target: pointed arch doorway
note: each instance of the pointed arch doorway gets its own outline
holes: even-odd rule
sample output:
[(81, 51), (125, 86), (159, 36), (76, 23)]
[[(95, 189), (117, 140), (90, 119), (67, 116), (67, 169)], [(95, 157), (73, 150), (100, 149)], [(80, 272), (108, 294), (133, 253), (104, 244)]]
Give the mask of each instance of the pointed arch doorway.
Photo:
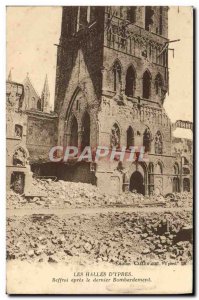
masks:
[(135, 171), (131, 176), (130, 180), (130, 184), (129, 189), (132, 193), (133, 190), (135, 190), (140, 194), (145, 195), (144, 179), (142, 175), (139, 171)]

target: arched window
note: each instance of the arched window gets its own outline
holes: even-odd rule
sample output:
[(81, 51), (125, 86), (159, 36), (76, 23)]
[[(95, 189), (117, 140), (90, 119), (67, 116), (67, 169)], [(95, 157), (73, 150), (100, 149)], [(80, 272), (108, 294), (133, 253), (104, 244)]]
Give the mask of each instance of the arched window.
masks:
[(135, 23), (136, 21), (136, 13), (137, 7), (136, 6), (132, 6), (132, 7), (127, 8), (127, 20), (132, 23)]
[(158, 73), (156, 76), (155, 81), (155, 89), (156, 95), (157, 95), (161, 96), (163, 84), (162, 76)]
[(78, 146), (78, 125), (77, 120), (75, 116), (73, 116), (71, 124), (71, 137), (70, 142), (71, 146), (79, 147)]
[(148, 99), (150, 98), (151, 94), (151, 75), (149, 71), (147, 70), (146, 70), (143, 75), (143, 98)]
[(146, 128), (143, 135), (143, 145), (145, 148), (145, 152), (150, 152), (151, 148), (151, 134), (148, 128)]
[(112, 128), (111, 131), (111, 147), (114, 147), (119, 148), (120, 146), (120, 130), (117, 124), (115, 123)]
[(121, 66), (119, 62), (117, 61), (116, 60), (113, 66), (113, 77), (114, 75), (113, 87), (115, 92), (119, 90), (120, 89), (121, 79)]
[(156, 172), (154, 173), (159, 174), (163, 174), (163, 167), (161, 162), (158, 162), (156, 166)]
[(135, 78), (136, 80), (135, 72), (134, 68), (131, 66), (130, 66), (127, 71), (126, 76), (126, 80), (125, 93), (128, 97), (132, 97), (134, 96), (135, 84)]
[(152, 195), (154, 190), (154, 166), (152, 162), (150, 162), (148, 168), (148, 183), (149, 195)]
[(151, 6), (146, 6), (145, 9), (145, 28), (148, 32), (150, 28), (150, 25), (154, 24), (153, 23), (153, 19), (154, 11)]
[(129, 126), (129, 128), (127, 130), (127, 149), (131, 148), (130, 147), (130, 146), (134, 146), (134, 134), (133, 130), (131, 126)]
[(41, 112), (41, 99), (38, 99), (37, 104), (37, 110), (40, 110)]
[(163, 145), (162, 136), (159, 130), (156, 134), (155, 139), (155, 154), (162, 154), (163, 152)]
[(82, 128), (83, 132), (82, 139), (82, 148), (83, 150), (86, 146), (90, 146), (90, 116), (88, 112), (85, 112), (85, 113), (82, 120)]

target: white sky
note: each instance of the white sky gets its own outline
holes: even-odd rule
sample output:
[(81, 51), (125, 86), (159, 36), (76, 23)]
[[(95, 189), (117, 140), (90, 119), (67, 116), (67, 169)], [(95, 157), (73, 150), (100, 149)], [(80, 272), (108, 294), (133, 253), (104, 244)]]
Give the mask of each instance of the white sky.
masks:
[[(7, 7), (7, 73), (12, 69), (12, 79), (18, 82), (22, 82), (28, 72), (33, 85), (40, 95), (46, 74), (48, 75), (49, 85), (51, 96), (51, 102), (54, 101), (55, 80), (56, 70), (56, 62), (57, 46), (53, 46), (59, 42), (61, 26), (61, 7)], [(170, 7), (169, 12), (169, 40), (181, 39), (180, 42), (170, 44), (170, 48), (175, 48), (175, 58), (172, 57), (172, 51), (169, 55), (170, 81), (169, 95), (167, 95), (165, 102), (165, 109), (173, 122), (177, 119), (192, 120), (193, 109), (192, 104), (193, 85), (192, 70), (192, 9), (189, 7), (174, 7)]]

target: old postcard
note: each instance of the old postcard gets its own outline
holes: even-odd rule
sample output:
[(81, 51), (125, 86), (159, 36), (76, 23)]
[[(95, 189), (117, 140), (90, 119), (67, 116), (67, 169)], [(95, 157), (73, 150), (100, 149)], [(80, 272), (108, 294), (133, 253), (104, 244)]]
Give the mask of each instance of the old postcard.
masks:
[(7, 78), (6, 85), (7, 203), (7, 294), (14, 294), (170, 294), (193, 294), (193, 7), (143, 6), (68, 6), (63, 7), (9, 6), (7, 10)]

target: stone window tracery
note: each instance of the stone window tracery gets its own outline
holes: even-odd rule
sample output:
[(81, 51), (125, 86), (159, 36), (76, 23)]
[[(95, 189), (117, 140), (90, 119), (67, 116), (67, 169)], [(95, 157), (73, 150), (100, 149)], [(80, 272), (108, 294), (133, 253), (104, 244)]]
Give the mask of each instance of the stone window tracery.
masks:
[(159, 130), (156, 134), (155, 139), (155, 154), (162, 154), (163, 152), (163, 146), (162, 135)]

